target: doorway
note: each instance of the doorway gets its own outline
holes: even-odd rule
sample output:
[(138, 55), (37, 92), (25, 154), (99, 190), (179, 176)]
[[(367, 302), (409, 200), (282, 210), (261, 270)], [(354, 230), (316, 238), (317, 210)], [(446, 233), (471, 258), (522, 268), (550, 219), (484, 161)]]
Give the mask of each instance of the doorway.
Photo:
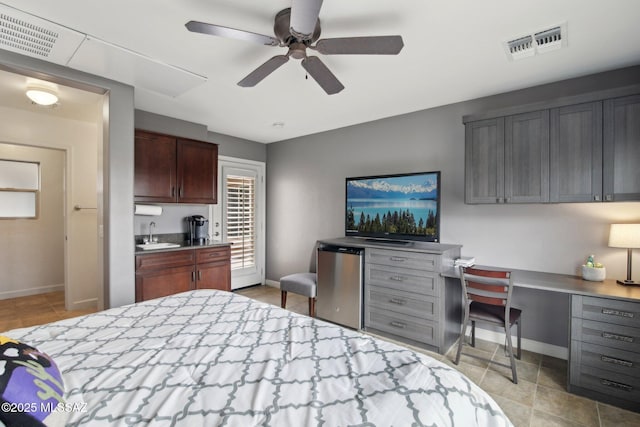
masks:
[(265, 253), (265, 163), (222, 156), (219, 156), (218, 169), (218, 205), (212, 205), (212, 227), (211, 234), (214, 240), (221, 240), (231, 244), (231, 288), (235, 289), (258, 284), (263, 284), (265, 279), (264, 267)]
[[(103, 107), (109, 96), (103, 93), (95, 93), (59, 84), (54, 85), (61, 101), (53, 107), (45, 108), (34, 105), (26, 100), (24, 90), (35, 78), (0, 69), (0, 90), (3, 94), (0, 103), (0, 114), (3, 118), (3, 125), (0, 129), (0, 140), (19, 146), (63, 151), (66, 164), (64, 170), (64, 189), (66, 197), (60, 210), (64, 218), (64, 224), (61, 229), (64, 246), (63, 253), (65, 304), (66, 310), (75, 310), (102, 307), (103, 280), (99, 231), (98, 221), (102, 214), (98, 197), (98, 189), (102, 187), (102, 176), (99, 172), (99, 160), (102, 156), (104, 118)], [(31, 265), (32, 269), (40, 268), (36, 265)]]

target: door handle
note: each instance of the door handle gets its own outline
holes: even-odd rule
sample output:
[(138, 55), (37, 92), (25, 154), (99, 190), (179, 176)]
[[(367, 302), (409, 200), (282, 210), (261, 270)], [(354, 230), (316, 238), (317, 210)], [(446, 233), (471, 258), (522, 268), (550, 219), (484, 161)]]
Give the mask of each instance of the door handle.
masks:
[(200, 269), (198, 272), (198, 279), (199, 281), (202, 280), (202, 273)]

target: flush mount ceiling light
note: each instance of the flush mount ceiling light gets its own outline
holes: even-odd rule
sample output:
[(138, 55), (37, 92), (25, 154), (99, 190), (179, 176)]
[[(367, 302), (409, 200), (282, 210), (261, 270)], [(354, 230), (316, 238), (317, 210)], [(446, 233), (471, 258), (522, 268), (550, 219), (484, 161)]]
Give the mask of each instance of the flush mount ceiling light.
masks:
[(54, 90), (48, 88), (34, 87), (28, 87), (26, 93), (27, 96), (33, 103), (44, 106), (50, 106), (56, 104), (58, 101), (58, 97)]

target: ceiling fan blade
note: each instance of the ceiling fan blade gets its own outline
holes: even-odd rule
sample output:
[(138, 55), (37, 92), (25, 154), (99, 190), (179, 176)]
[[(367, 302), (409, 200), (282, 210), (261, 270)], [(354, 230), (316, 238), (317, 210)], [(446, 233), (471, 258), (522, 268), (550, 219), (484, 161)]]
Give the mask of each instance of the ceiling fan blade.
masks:
[(185, 24), (185, 26), (189, 31), (199, 33), (247, 41), (264, 45), (277, 46), (281, 43), (276, 38), (251, 32), (220, 26), (218, 25), (205, 23), (196, 21), (190, 21)]
[(308, 57), (302, 60), (302, 66), (324, 90), (328, 95), (336, 94), (345, 88), (341, 83), (319, 58), (312, 56), (313, 57)]
[(292, 0), (290, 20), (290, 30), (293, 35), (302, 40), (306, 40), (310, 39), (314, 32), (323, 0)]
[(318, 41), (314, 49), (323, 54), (362, 54), (385, 55), (396, 55), (401, 51), (404, 45), (402, 37), (398, 35), (392, 36), (381, 36), (359, 37), (336, 38), (324, 39)]
[(285, 55), (278, 55), (271, 58), (254, 70), (238, 83), (239, 86), (244, 87), (252, 87), (254, 86), (265, 78), (278, 68), (287, 62), (289, 58)]

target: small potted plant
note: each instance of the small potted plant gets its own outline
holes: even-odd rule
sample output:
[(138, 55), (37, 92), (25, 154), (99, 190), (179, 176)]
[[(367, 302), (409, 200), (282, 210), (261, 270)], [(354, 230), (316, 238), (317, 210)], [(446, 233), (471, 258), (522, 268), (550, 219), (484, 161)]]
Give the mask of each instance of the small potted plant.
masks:
[(600, 263), (594, 261), (594, 255), (590, 255), (587, 259), (586, 263), (582, 267), (582, 276), (584, 280), (593, 281), (604, 281), (606, 274), (606, 268)]

